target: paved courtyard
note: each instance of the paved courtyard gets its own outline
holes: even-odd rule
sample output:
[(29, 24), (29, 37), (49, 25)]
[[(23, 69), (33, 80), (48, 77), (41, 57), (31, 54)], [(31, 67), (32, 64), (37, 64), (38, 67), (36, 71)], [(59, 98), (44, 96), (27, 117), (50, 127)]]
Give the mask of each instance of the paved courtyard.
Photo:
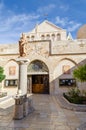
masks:
[[(29, 114), (28, 116), (21, 120), (13, 120), (13, 114), (14, 116), (13, 110), (14, 112), (14, 107), (10, 105), (12, 105), (14, 104), (14, 100), (12, 99), (10, 99), (2, 103), (0, 103), (0, 130), (74, 130), (79, 126), (86, 121), (86, 112), (78, 112), (64, 109), (60, 107), (57, 101), (56, 96), (47, 95), (43, 95), (39, 94), (41, 95), (32, 95), (33, 101), (33, 105), (35, 109), (33, 113)], [(10, 106), (12, 107), (9, 107)]]

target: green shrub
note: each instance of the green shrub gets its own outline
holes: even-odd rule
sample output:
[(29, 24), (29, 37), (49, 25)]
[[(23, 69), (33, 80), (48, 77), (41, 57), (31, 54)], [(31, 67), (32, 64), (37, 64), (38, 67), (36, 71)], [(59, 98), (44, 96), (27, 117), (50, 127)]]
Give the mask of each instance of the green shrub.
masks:
[(77, 88), (72, 88), (68, 91), (68, 95), (71, 97), (78, 97), (80, 94), (80, 90)]
[(86, 96), (81, 95), (81, 93), (79, 89), (77, 88), (73, 88), (71, 89), (70, 89), (68, 93), (63, 93), (63, 95), (70, 103), (81, 104), (86, 104)]
[(74, 78), (75, 78), (80, 81), (83, 82), (85, 82), (86, 80), (86, 64), (82, 66), (79, 66), (78, 68), (73, 71), (73, 74)]
[(0, 66), (0, 82), (1, 82), (5, 79), (5, 75), (4, 74), (3, 75), (4, 71), (3, 67)]

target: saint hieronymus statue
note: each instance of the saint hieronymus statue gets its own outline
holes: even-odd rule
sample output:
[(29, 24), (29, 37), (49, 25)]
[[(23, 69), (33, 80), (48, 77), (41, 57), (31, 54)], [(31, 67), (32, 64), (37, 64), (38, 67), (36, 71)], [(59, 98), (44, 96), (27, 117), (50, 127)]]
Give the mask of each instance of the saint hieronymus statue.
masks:
[(25, 34), (22, 33), (22, 36), (19, 41), (19, 48), (20, 56), (22, 57), (26, 56), (26, 43), (27, 43)]

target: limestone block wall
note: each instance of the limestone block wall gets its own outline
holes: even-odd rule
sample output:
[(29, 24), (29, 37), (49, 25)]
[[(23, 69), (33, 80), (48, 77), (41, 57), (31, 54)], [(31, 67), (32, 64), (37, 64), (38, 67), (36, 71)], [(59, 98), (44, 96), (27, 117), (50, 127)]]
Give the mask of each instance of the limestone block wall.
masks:
[(4, 87), (5, 85), (5, 80), (12, 80), (18, 79), (18, 71), (19, 67), (18, 69), (18, 63), (17, 65), (16, 59), (19, 55), (19, 51), (18, 44), (0, 44), (0, 67), (1, 65), (4, 69), (4, 73), (6, 76), (6, 77), (4, 81)]
[[(67, 55), (63, 56), (65, 55), (61, 56), (62, 55), (58, 56), (53, 56), (49, 57), (49, 62), (48, 60), (49, 66), (49, 71), (52, 72), (52, 78), (51, 82), (52, 80), (52, 85), (54, 89), (54, 92), (52, 93), (57, 93), (69, 90), (66, 88), (68, 87), (63, 88), (65, 87), (59, 87), (59, 79), (65, 79), (65, 78), (69, 79), (73, 78), (73, 71), (77, 66), (82, 64), (86, 64), (86, 55), (77, 55), (79, 56), (75, 55)], [(62, 70), (64, 65), (68, 65), (70, 68), (70, 74), (63, 74), (63, 70)], [(78, 86), (80, 88), (85, 88), (86, 90), (85, 83), (81, 85), (80, 82)]]
[(65, 40), (67, 41), (60, 41), (52, 42), (51, 47), (51, 54), (55, 54), (53, 55), (57, 54), (59, 55), (62, 54), (74, 54), (78, 53), (76, 54), (86, 53), (86, 40), (80, 41), (73, 41), (75, 40), (71, 41)]
[[(85, 44), (82, 46), (76, 42), (70, 43), (72, 42), (65, 43), (59, 42), (59, 44), (54, 42), (52, 43), (49, 41), (35, 41), (31, 42), (28, 42), (27, 47), (27, 56), (30, 60), (31, 62), (38, 59), (39, 60), (43, 62), (48, 66), (49, 72), (50, 91), (50, 93), (56, 93), (66, 91), (67, 89), (59, 87), (59, 79), (62, 78), (73, 78), (72, 73), (73, 70), (79, 65), (85, 64), (86, 62), (86, 55), (85, 50), (86, 52), (86, 46)], [(62, 68), (65, 65), (69, 65), (70, 67), (70, 72), (71, 70), (70, 74), (63, 75)], [(57, 48), (54, 48), (56, 50), (53, 50), (52, 44), (55, 47), (57, 46)], [(84, 88), (84, 83), (83, 86)], [(67, 47), (66, 45), (67, 43)], [(64, 49), (65, 48), (67, 49)]]
[(16, 59), (19, 55), (20, 54), (16, 54), (12, 55), (14, 54), (10, 55), (12, 54), (8, 55), (5, 54), (1, 55), (0, 54), (0, 59), (1, 63), (0, 61), (0, 66), (6, 67), (5, 66), (8, 62), (8, 61), (12, 60), (16, 60)]
[(13, 44), (0, 44), (0, 55), (1, 55), (5, 54), (3, 55), (7, 54), (5, 55), (10, 54), (18, 54), (19, 52), (19, 47), (18, 43), (16, 44), (17, 43)]
[[(51, 94), (55, 94), (69, 90), (66, 88), (68, 87), (59, 87), (59, 79), (63, 79), (61, 78), (65, 79), (65, 78), (69, 79), (73, 78), (73, 75), (72, 74), (74, 69), (80, 64), (86, 63), (85, 57), (86, 57), (85, 55), (78, 55), (78, 57), (77, 59), (77, 55), (67, 55), (63, 56), (65, 55), (60, 56), (62, 55), (58, 56), (53, 56), (45, 57), (41, 55), (40, 55), (35, 52), (33, 56), (31, 52), (28, 56), (27, 56), (29, 60), (30, 58), (30, 63), (33, 61), (38, 59), (40, 61), (44, 62), (47, 66), (49, 70), (49, 82), (50, 92)], [(70, 74), (63, 74), (62, 67), (65, 65), (69, 65), (70, 67)], [(82, 84), (83, 88), (85, 88), (85, 84)], [(81, 87), (80, 83), (78, 86), (81, 88)]]
[[(67, 88), (65, 88), (59, 87), (59, 79), (62, 78), (73, 78), (72, 73), (73, 70), (79, 65), (86, 64), (86, 45), (84, 40), (84, 42), (80, 41), (64, 41), (52, 42), (48, 40), (44, 41), (43, 40), (39, 41), (35, 41), (29, 42), (27, 44), (27, 54), (26, 59), (27, 57), (30, 61), (30, 63), (35, 60), (39, 60), (45, 63), (47, 66), (49, 70), (49, 81), (50, 93), (52, 94), (56, 94), (60, 92), (67, 91)], [(3, 66), (5, 69), (6, 79), (17, 79), (18, 77), (18, 63), (17, 65), (16, 60), (19, 56), (19, 53), (18, 44), (12, 44), (12, 46), (8, 45), (0, 45), (0, 66)], [(64, 65), (69, 65), (70, 67), (70, 74), (68, 74), (64, 75), (62, 69)], [(16, 67), (16, 74), (14, 75), (9, 75), (9, 67)], [(80, 89), (81, 87), (86, 89), (85, 84), (84, 82), (82, 85), (78, 82), (78, 85)]]

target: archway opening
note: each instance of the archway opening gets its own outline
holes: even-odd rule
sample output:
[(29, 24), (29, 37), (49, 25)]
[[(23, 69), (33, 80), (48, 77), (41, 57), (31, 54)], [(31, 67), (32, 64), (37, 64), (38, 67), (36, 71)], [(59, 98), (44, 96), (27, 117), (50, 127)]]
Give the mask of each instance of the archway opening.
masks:
[(38, 60), (34, 60), (36, 61), (31, 62), (29, 66), (28, 67), (28, 76), (29, 84), (30, 88), (28, 89), (31, 89), (32, 93), (39, 94), (49, 94), (49, 72), (48, 68), (44, 62)]

